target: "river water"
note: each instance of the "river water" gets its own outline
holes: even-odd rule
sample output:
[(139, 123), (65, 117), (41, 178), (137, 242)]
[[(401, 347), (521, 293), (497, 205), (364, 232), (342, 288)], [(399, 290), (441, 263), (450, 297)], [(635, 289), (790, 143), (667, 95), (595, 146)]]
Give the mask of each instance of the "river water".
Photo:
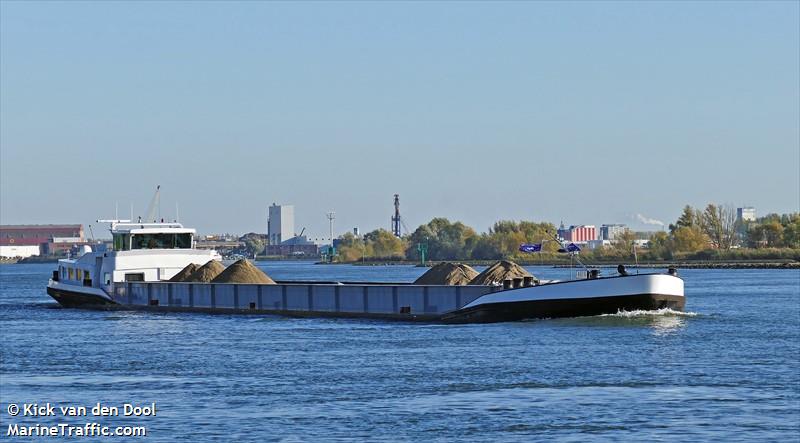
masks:
[[(594, 317), (480, 325), (428, 325), (365, 320), (317, 319), (177, 313), (111, 312), (61, 309), (44, 292), (53, 265), (0, 265), (0, 439), (7, 439), (8, 426), (98, 423), (104, 426), (145, 426), (148, 438), (123, 438), (119, 441), (587, 441), (800, 441), (800, 270), (682, 270), (687, 296), (686, 312), (638, 312)], [(411, 281), (425, 270), (409, 266), (315, 265), (298, 261), (258, 264), (274, 279), (369, 281)], [(119, 406), (120, 416), (57, 416), (35, 417), (9, 415), (9, 405), (49, 404), (61, 406)], [(155, 416), (123, 417), (123, 404), (147, 405), (156, 404)], [(542, 267), (528, 267), (539, 278), (564, 278), (567, 270)], [(77, 441), (105, 441), (109, 438), (82, 438)]]

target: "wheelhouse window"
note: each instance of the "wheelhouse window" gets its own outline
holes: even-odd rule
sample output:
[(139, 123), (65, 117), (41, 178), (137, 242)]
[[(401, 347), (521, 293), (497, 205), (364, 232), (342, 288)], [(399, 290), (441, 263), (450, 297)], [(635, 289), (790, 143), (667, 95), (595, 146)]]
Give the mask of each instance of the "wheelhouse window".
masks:
[(191, 234), (187, 233), (176, 234), (168, 233), (157, 233), (155, 234), (133, 234), (131, 237), (131, 249), (187, 249), (191, 248), (192, 238)]
[(113, 234), (113, 249), (116, 251), (125, 251), (130, 249), (130, 234)]

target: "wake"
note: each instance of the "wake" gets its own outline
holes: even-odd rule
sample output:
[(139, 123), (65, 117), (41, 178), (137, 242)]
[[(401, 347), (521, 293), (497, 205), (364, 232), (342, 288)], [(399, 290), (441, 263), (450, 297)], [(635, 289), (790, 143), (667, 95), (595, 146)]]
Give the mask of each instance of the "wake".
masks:
[(677, 311), (670, 308), (661, 308), (663, 309), (651, 310), (633, 310), (631, 311), (621, 310), (613, 314), (602, 314), (597, 317), (634, 318), (668, 317), (695, 317), (699, 315), (698, 313), (692, 312)]

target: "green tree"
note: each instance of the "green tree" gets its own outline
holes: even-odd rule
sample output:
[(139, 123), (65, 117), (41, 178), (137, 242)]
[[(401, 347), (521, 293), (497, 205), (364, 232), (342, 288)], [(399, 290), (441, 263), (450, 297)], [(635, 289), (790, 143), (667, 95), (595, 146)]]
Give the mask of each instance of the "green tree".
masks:
[(784, 229), (782, 225), (777, 221), (773, 220), (764, 224), (762, 224), (764, 237), (767, 247), (779, 247), (783, 246), (783, 235)]
[(674, 233), (678, 228), (685, 227), (691, 227), (699, 225), (699, 217), (697, 217), (697, 211), (689, 205), (686, 205), (683, 209), (683, 211), (681, 215), (678, 219), (675, 224), (670, 224), (669, 227), (670, 233)]
[(469, 257), (471, 252), (467, 247), (474, 247), (476, 242), (473, 238), (478, 236), (474, 230), (460, 222), (451, 223), (447, 218), (434, 218), (428, 223), (417, 228), (411, 235), (407, 244), (406, 257), (411, 260), (419, 260), (419, 254), (417, 245), (421, 243), (427, 244), (428, 258), (432, 260), (445, 260), (464, 259)]
[(500, 239), (485, 233), (482, 233), (477, 239), (474, 246), (472, 247), (470, 256), (474, 259), (489, 259), (494, 260), (503, 258), (503, 254), (501, 250)]
[(519, 252), (519, 246), (524, 243), (543, 243), (543, 252), (556, 252), (559, 246), (550, 240), (556, 231), (555, 226), (550, 223), (538, 223), (530, 221), (522, 221), (518, 222), (505, 220), (497, 222), (490, 228), (486, 238), (482, 238), (477, 248), (481, 255), (473, 251), (473, 258), (491, 258), (528, 256), (528, 254)]
[(800, 248), (800, 214), (795, 213), (789, 216), (784, 226), (783, 235), (783, 246), (791, 248)]
[(732, 207), (712, 204), (709, 204), (706, 208), (702, 215), (702, 227), (714, 247), (718, 249), (730, 249), (734, 244), (736, 236), (735, 214)]
[(394, 259), (403, 257), (407, 244), (403, 239), (397, 237), (392, 233), (384, 229), (378, 229), (364, 235), (364, 239), (372, 256), (380, 258)]
[(629, 229), (625, 229), (623, 232), (616, 236), (612, 244), (612, 248), (615, 250), (615, 255), (621, 258), (631, 256), (633, 255), (633, 247), (635, 243), (636, 237), (635, 233)]
[(337, 252), (339, 260), (347, 262), (360, 260), (365, 254), (365, 246), (362, 240), (357, 237), (351, 232), (348, 232), (338, 238), (338, 245)]
[(249, 233), (242, 236), (239, 240), (244, 244), (244, 248), (248, 256), (253, 256), (259, 254), (263, 254), (265, 250), (265, 242), (261, 234), (253, 233)]
[(666, 259), (668, 260), (673, 258), (671, 249), (670, 238), (666, 232), (658, 231), (651, 236), (649, 240), (649, 246), (647, 254), (653, 259)]
[(672, 236), (671, 247), (671, 252), (695, 252), (706, 249), (709, 243), (708, 238), (700, 228), (696, 226), (691, 227), (680, 227), (676, 229)]

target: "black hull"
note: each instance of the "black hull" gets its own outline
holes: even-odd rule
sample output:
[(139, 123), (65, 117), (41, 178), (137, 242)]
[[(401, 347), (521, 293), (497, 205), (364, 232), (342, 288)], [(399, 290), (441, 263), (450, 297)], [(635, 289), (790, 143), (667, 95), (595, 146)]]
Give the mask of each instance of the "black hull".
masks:
[(446, 323), (485, 323), (515, 321), (530, 319), (594, 316), (604, 314), (613, 314), (623, 310), (627, 311), (640, 310), (653, 310), (667, 308), (679, 311), (683, 311), (685, 304), (685, 298), (681, 296), (652, 294), (584, 298), (558, 299), (495, 303), (485, 304), (449, 313), (442, 316), (441, 320)]
[(115, 305), (114, 303), (99, 296), (79, 292), (47, 287), (47, 293), (63, 307), (72, 308), (100, 308)]

